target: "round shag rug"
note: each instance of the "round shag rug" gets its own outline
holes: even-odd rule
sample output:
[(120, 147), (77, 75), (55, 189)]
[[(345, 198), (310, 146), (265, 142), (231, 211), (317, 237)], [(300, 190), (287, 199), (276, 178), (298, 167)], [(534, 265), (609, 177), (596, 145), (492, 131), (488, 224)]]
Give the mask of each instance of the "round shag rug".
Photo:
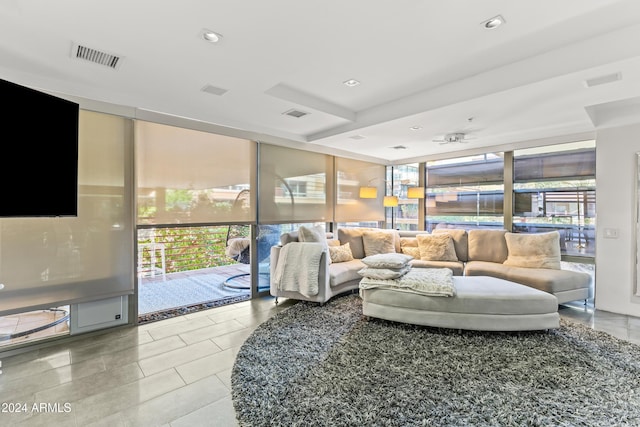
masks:
[(628, 426), (640, 426), (640, 347), (586, 327), (563, 319), (559, 330), (526, 332), (481, 332), (440, 329), (363, 318), (360, 296), (353, 294), (335, 298), (323, 306), (313, 303), (299, 302), (260, 325), (239, 350), (231, 376), (233, 402), (240, 426)]

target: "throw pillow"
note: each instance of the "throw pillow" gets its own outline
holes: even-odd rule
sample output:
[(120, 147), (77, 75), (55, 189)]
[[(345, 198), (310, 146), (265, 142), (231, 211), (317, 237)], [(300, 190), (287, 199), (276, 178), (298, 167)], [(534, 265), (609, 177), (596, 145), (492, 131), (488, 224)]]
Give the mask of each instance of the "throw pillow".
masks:
[(561, 269), (560, 235), (558, 231), (544, 233), (534, 234), (515, 233), (507, 232), (505, 236), (508, 252), (507, 258), (503, 264), (508, 266), (535, 268)]
[[(312, 227), (302, 226), (298, 227), (298, 242), (315, 242), (322, 243), (326, 252), (328, 252), (328, 245), (326, 235), (325, 227), (321, 225), (317, 225)], [(329, 256), (328, 263), (331, 263), (331, 260)]]
[(417, 237), (401, 237), (400, 240), (400, 245), (401, 249), (407, 247), (418, 247)]
[(457, 257), (459, 261), (468, 261), (468, 232), (464, 229), (446, 228), (448, 229), (434, 229), (432, 234), (448, 234), (452, 237)]
[[(416, 237), (400, 237), (400, 248), (401, 248), (400, 252), (411, 256), (418, 261), (420, 259), (420, 255), (418, 241)], [(420, 234), (429, 235), (425, 232)]]
[(420, 256), (420, 260), (431, 261), (458, 261), (453, 241), (452, 236), (448, 234), (433, 234), (431, 235), (419, 235), (416, 237), (418, 241)]
[(303, 226), (298, 227), (298, 240), (301, 242), (318, 242), (326, 244), (326, 233), (323, 225), (319, 225), (311, 227)]
[(334, 246), (329, 246), (329, 250), (330, 258), (332, 263), (337, 263), (350, 261), (354, 259), (350, 247), (350, 243), (345, 243), (344, 245)]
[(364, 277), (374, 279), (384, 279), (382, 280), (396, 279), (401, 277), (405, 274), (411, 269), (411, 265), (407, 265), (403, 267), (398, 269), (374, 268), (370, 267), (366, 267), (359, 270), (357, 273)]
[(378, 268), (393, 268), (397, 269), (406, 266), (413, 257), (405, 254), (395, 253), (388, 253), (386, 254), (378, 254), (366, 257), (362, 259), (362, 262), (369, 267)]
[(378, 254), (395, 253), (395, 237), (391, 232), (385, 231), (365, 231), (362, 236), (365, 255), (366, 257)]
[(407, 246), (408, 247), (404, 247), (401, 249), (401, 253), (411, 256), (415, 259), (420, 259), (420, 252), (419, 247), (415, 247)]

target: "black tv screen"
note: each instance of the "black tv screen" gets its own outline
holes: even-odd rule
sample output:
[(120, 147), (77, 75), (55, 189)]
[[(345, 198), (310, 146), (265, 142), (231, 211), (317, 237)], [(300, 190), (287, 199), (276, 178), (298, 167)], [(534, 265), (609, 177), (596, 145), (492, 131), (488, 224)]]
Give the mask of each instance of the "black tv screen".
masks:
[(71, 101), (0, 79), (0, 99), (4, 107), (0, 116), (2, 135), (0, 169), (0, 217), (40, 217), (77, 216), (78, 204), (78, 137), (79, 105)]

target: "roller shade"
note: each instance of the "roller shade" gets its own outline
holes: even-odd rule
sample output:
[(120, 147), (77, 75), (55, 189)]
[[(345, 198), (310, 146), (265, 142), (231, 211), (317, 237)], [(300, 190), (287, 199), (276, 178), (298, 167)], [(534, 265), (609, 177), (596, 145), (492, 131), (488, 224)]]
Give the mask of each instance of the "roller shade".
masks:
[(260, 178), (259, 183), (259, 223), (310, 222), (327, 222), (333, 219), (333, 157), (328, 155), (261, 143), (259, 149)]
[[(81, 110), (79, 115), (78, 216), (74, 218), (8, 218), (0, 220), (0, 281), (5, 287), (0, 292), (0, 315), (16, 313), (100, 299), (133, 293), (134, 273), (132, 198), (132, 172), (133, 132), (131, 120), (113, 116)], [(47, 177), (38, 177), (34, 170), (32, 177), (36, 182)]]
[(257, 142), (205, 132), (141, 121), (136, 121), (135, 126), (136, 148), (136, 168), (138, 215), (138, 224), (182, 224), (240, 222), (255, 222), (255, 198), (251, 190), (256, 161)]
[[(344, 158), (336, 157), (335, 162), (337, 181), (337, 194), (334, 218), (336, 222), (384, 221), (383, 199), (385, 192), (385, 185), (384, 178), (386, 169), (384, 165)], [(377, 198), (359, 198), (360, 187), (373, 187), (377, 189)]]

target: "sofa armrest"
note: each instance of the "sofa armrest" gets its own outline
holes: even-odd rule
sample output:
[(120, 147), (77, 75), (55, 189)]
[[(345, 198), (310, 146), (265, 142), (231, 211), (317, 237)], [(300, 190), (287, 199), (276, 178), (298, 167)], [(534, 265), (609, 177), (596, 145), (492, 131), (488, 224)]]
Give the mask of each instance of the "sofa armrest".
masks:
[(275, 245), (277, 246), (272, 246), (270, 250), (270, 277), (274, 277), (275, 275), (275, 271), (279, 257), (281, 249), (282, 249), (282, 245)]
[(323, 302), (327, 301), (331, 295), (328, 291), (330, 285), (329, 281), (330, 277), (329, 272), (329, 255), (327, 250), (324, 251), (321, 256), (318, 274), (318, 294), (310, 298), (296, 292), (278, 290), (273, 280), (275, 273), (279, 260), (283, 245), (276, 245), (271, 247), (270, 254), (270, 294), (273, 296), (282, 296), (288, 298), (300, 299), (312, 301)]

